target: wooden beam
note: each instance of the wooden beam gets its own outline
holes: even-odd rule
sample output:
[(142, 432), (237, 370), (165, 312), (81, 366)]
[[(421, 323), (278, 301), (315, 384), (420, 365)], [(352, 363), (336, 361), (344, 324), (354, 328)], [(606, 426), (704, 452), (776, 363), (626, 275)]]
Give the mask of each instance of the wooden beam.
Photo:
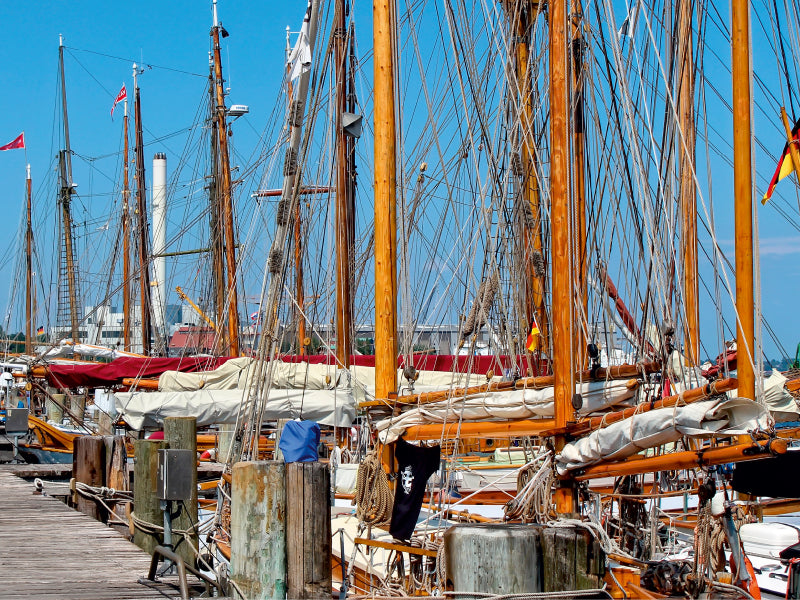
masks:
[(783, 454), (787, 451), (788, 443), (781, 438), (771, 440), (762, 440), (757, 442), (723, 446), (692, 451), (679, 452), (644, 458), (637, 456), (621, 461), (611, 463), (594, 465), (575, 472), (574, 477), (577, 481), (606, 477), (619, 477), (651, 472), (688, 469), (703, 466), (714, 465), (766, 458), (765, 453)]

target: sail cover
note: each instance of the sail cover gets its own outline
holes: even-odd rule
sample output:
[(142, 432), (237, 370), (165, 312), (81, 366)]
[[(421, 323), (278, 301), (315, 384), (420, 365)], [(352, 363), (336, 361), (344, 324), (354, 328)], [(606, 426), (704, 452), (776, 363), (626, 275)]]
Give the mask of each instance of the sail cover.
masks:
[[(524, 419), (539, 417), (551, 417), (554, 412), (554, 387), (541, 389), (529, 389), (484, 393), (463, 399), (463, 397), (424, 405), (409, 410), (396, 417), (387, 418), (376, 424), (380, 441), (390, 443), (401, 437), (408, 427), (429, 423), (439, 423), (465, 421)], [(589, 382), (576, 385), (576, 391), (582, 394), (584, 404), (580, 414), (588, 414), (627, 401), (634, 395), (635, 391), (629, 388), (626, 380)]]
[(767, 412), (760, 404), (745, 398), (728, 399), (723, 397), (693, 403), (685, 406), (664, 408), (638, 414), (613, 424), (566, 445), (556, 460), (559, 473), (563, 474), (567, 471), (588, 466), (597, 463), (624, 459), (648, 448), (675, 442), (683, 436), (698, 437), (728, 436), (746, 434), (753, 429), (765, 429), (768, 424)]
[(94, 363), (48, 364), (46, 378), (53, 386), (66, 388), (83, 387), (107, 387), (122, 384), (123, 378), (142, 378), (157, 377), (167, 370), (194, 371), (201, 371), (215, 368), (227, 361), (230, 357), (224, 357), (138, 358), (125, 356), (118, 358), (110, 363)]
[[(231, 424), (236, 423), (241, 404), (247, 399), (248, 391), (239, 389), (217, 390), (201, 390), (185, 392), (118, 392), (114, 394), (116, 407), (122, 417), (135, 430), (146, 428), (161, 428), (164, 417), (176, 417), (195, 416), (199, 427), (225, 423)], [(266, 421), (281, 418), (300, 418), (331, 426), (349, 427), (355, 418), (356, 404), (351, 390), (342, 388), (320, 390), (280, 389), (273, 388), (270, 392), (264, 417)]]

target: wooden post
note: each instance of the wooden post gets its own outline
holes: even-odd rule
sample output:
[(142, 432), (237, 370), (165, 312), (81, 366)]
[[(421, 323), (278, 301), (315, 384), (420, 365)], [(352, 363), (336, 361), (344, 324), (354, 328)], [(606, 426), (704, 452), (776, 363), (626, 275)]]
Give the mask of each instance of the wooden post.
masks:
[(239, 587), (246, 598), (257, 600), (262, 599), (285, 598), (287, 589), (286, 564), (286, 513), (285, 464), (275, 461), (244, 461), (232, 465), (231, 503), (231, 553), (230, 570), (231, 580)]
[[(95, 487), (102, 487), (105, 483), (105, 445), (103, 437), (97, 436), (80, 436), (74, 439), (72, 476), (77, 483), (82, 483)], [(107, 522), (108, 518), (107, 512), (103, 506), (94, 500), (78, 493), (76, 501), (76, 509), (102, 522)]]
[(70, 394), (69, 399), (69, 409), (72, 414), (78, 420), (78, 424), (83, 424), (84, 420), (86, 400), (86, 395), (78, 393), (76, 394)]
[(49, 397), (46, 398), (47, 420), (52, 421), (58, 424), (62, 424), (64, 413), (65, 394), (49, 393), (52, 388), (48, 388), (48, 393)]
[(299, 599), (314, 599), (330, 595), (332, 583), (331, 560), (330, 472), (328, 464), (316, 462), (298, 462), (286, 464), (286, 496), (292, 500), (287, 503), (286, 526), (287, 534), (286, 541), (288, 598)]
[[(442, 583), (460, 592), (499, 594), (512, 594), (544, 592), (541, 541), (542, 527), (534, 525), (512, 524), (455, 525), (444, 533), (447, 581)], [(523, 569), (514, 565), (526, 565)]]
[[(227, 461), (230, 450), (235, 438), (236, 430), (236, 426), (232, 424), (218, 424), (217, 445), (217, 454), (216, 461), (222, 463)], [(236, 457), (233, 457), (233, 462), (236, 462)]]
[(578, 527), (551, 527), (543, 529), (541, 538), (544, 573), (544, 592), (551, 592), (567, 590), (596, 589), (602, 586), (605, 560), (601, 546), (586, 529)]
[[(196, 457), (197, 451), (197, 430), (195, 417), (165, 417), (164, 422), (164, 440), (170, 449), (192, 450)], [(174, 530), (188, 530), (196, 524), (198, 519), (197, 480), (197, 466), (195, 461), (191, 475), (192, 479), (192, 495), (190, 499), (183, 503), (183, 509), (179, 517), (173, 520), (172, 525)], [(196, 533), (190, 536), (191, 541), (187, 544), (187, 540), (178, 543), (179, 538), (173, 536), (176, 553), (188, 564), (194, 566), (196, 561), (198, 544), (198, 537)]]
[[(158, 450), (167, 448), (165, 441), (147, 440), (135, 440), (134, 445), (134, 514), (139, 520), (162, 527), (163, 523), (162, 511), (159, 506), (159, 501), (156, 497), (158, 462)], [(162, 542), (162, 534), (153, 535), (137, 527), (134, 534), (134, 543), (152, 555), (154, 547)]]
[(279, 443), (282, 432), (285, 425), (290, 419), (278, 419), (276, 422), (276, 429), (274, 443), (274, 450), (273, 454), (274, 460), (283, 462), (284, 458), (283, 455), (279, 447)]
[[(105, 486), (122, 491), (127, 491), (129, 487), (128, 475), (126, 466), (127, 460), (127, 454), (124, 436), (104, 436), (106, 462), (105, 467)], [(115, 513), (122, 520), (126, 520), (126, 509), (123, 504), (119, 504), (113, 508)], [(104, 412), (102, 415), (107, 416)]]

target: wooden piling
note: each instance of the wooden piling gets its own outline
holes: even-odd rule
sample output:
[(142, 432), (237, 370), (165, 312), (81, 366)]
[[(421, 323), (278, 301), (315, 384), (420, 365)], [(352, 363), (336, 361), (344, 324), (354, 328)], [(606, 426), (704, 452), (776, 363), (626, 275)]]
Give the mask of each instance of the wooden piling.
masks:
[(444, 533), (447, 581), (447, 587), (458, 592), (498, 594), (510, 594), (533, 593), (544, 591), (540, 526), (515, 524), (454, 525)]
[(569, 590), (596, 589), (602, 587), (605, 561), (600, 545), (586, 529), (581, 527), (548, 527), (543, 530), (541, 541), (544, 564), (544, 592), (551, 592)]
[[(156, 494), (158, 471), (158, 450), (167, 448), (166, 442), (153, 440), (135, 440), (134, 445), (135, 464), (134, 469), (134, 505), (133, 512), (137, 519), (146, 523), (155, 525), (159, 527), (163, 526), (163, 517)], [(134, 543), (144, 550), (151, 554), (156, 546), (161, 544), (163, 537), (161, 533), (153, 534), (143, 530), (140, 526), (136, 526), (134, 537)]]
[(284, 459), (283, 455), (279, 447), (279, 444), (283, 429), (285, 425), (290, 419), (277, 419), (276, 424), (276, 429), (274, 443), (274, 450), (273, 452), (274, 460), (283, 461)]
[(82, 425), (84, 423), (84, 419), (86, 402), (86, 396), (83, 394), (71, 394), (69, 397), (69, 409), (73, 416), (77, 419), (78, 423)]
[(58, 424), (62, 423), (64, 414), (65, 398), (65, 394), (51, 393), (50, 396), (46, 400), (47, 420), (52, 421)]
[[(105, 445), (103, 437), (97, 436), (79, 436), (74, 440), (73, 453), (73, 465), (72, 476), (76, 482), (95, 487), (102, 487), (105, 483)], [(108, 516), (106, 509), (98, 502), (78, 492), (76, 496), (76, 509), (102, 522), (107, 522)]]
[[(287, 589), (286, 556), (286, 509), (287, 505), (285, 481), (286, 465), (277, 461), (247, 461), (234, 464), (232, 470), (231, 503), (231, 549), (230, 576), (246, 598), (257, 600), (262, 599), (285, 598)], [(330, 597), (330, 587), (326, 593)]]
[[(197, 430), (195, 417), (165, 417), (164, 422), (164, 439), (170, 449), (184, 449), (193, 451), (194, 455), (197, 456)], [(191, 475), (192, 479), (191, 487), (192, 493), (191, 498), (185, 501), (179, 517), (172, 522), (173, 530), (190, 530), (198, 521), (197, 476), (197, 466), (195, 460)], [(198, 544), (198, 536), (195, 531), (188, 540), (178, 543), (179, 538), (173, 535), (173, 543), (176, 548), (176, 553), (188, 564), (194, 566), (196, 561)]]
[[(106, 454), (105, 469), (105, 485), (119, 491), (125, 491), (129, 490), (129, 483), (127, 469), (126, 465), (127, 461), (127, 453), (124, 436), (104, 436), (105, 450)], [(124, 504), (119, 504), (114, 507), (115, 514), (122, 520), (126, 520), (126, 508)]]
[(317, 462), (297, 462), (286, 465), (286, 496), (291, 500), (287, 504), (286, 528), (287, 582), (289, 598), (312, 599), (330, 595), (332, 574), (330, 557), (331, 549), (330, 476), (329, 465)]

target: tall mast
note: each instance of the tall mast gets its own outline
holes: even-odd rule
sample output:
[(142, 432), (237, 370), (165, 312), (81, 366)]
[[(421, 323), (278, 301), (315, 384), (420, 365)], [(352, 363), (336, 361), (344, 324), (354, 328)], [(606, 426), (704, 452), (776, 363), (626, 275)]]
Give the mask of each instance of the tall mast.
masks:
[(73, 341), (79, 341), (77, 298), (78, 294), (75, 267), (71, 215), (71, 197), (74, 187), (72, 177), (71, 154), (68, 120), (64, 65), (63, 58), (63, 38), (59, 35), (59, 64), (61, 79), (62, 112), (64, 131), (64, 149), (59, 153), (60, 189), (60, 198), (65, 258), (64, 264), (66, 273), (67, 284), (70, 328)]
[(395, 0), (373, 0), (374, 70), (374, 156), (375, 288), (375, 331), (376, 399), (386, 399), (396, 391), (397, 346), (396, 333), (397, 329), (396, 316), (397, 298), (396, 275), (396, 137), (395, 114), (395, 68), (393, 58), (393, 36), (396, 20)]
[(32, 191), (30, 164), (28, 164), (26, 170), (26, 216), (27, 220), (26, 233), (26, 293), (25, 308), (26, 312), (25, 321), (26, 325), (25, 334), (25, 353), (29, 355), (32, 353), (32, 342), (33, 332), (32, 321), (33, 315), (32, 292), (32, 240), (33, 236), (32, 229), (32, 203), (31, 199)]
[(215, 351), (220, 354), (227, 351), (225, 340), (226, 336), (221, 326), (224, 322), (225, 302), (225, 283), (224, 238), (221, 221), (218, 188), (219, 170), (218, 133), (215, 125), (216, 119), (216, 88), (214, 74), (214, 63), (213, 54), (209, 54), (209, 72), (210, 118), (212, 125), (210, 129), (211, 139), (211, 176), (209, 188), (210, 226), (210, 240), (212, 263), (212, 283), (214, 298), (214, 312), (216, 321), (219, 325)]
[(755, 350), (754, 343), (754, 295), (752, 166), (751, 81), (750, 48), (750, 10), (748, 0), (732, 0), (731, 17), (732, 28), (731, 35), (732, 58), (734, 157), (734, 189), (735, 239), (736, 303), (738, 319), (737, 336), (737, 376), (739, 384), (738, 395), (747, 398), (755, 399), (755, 377), (753, 363)]
[[(304, 284), (303, 259), (302, 224), (302, 215), (301, 204), (299, 197), (294, 207), (293, 238), (294, 242), (295, 290), (296, 305), (295, 309), (297, 328), (297, 342), (298, 354), (302, 356), (307, 355), (306, 330)], [(290, 27), (286, 26), (286, 71), (288, 76), (292, 70), (288, 60), (291, 54), (290, 37)], [(290, 112), (293, 105), (294, 91), (292, 81), (290, 77), (287, 84), (287, 96)]]
[(133, 64), (134, 96), (135, 142), (138, 226), (140, 284), (142, 352), (146, 355), (150, 353), (151, 311), (149, 267), (148, 258), (148, 242), (149, 238), (146, 200), (145, 169), (140, 100), (140, 92), (137, 80), (138, 72), (137, 65)]
[(679, 193), (682, 221), (684, 277), (683, 294), (686, 317), (685, 354), (690, 364), (697, 367), (700, 363), (699, 350), (698, 277), (697, 222), (696, 192), (694, 182), (695, 148), (694, 97), (694, 72), (692, 18), (692, 3), (688, 0), (677, 0), (677, 62), (679, 75), (678, 110), (680, 133), (678, 153), (680, 168)]
[[(555, 0), (549, 4), (549, 35), (550, 57), (549, 81), (550, 89), (550, 120), (551, 170), (550, 175), (551, 207), (553, 306), (559, 308), (552, 311), (552, 329), (554, 388), (554, 415), (556, 428), (565, 427), (571, 414), (571, 402), (574, 389), (574, 377), (572, 347), (574, 342), (573, 335), (573, 306), (575, 299), (573, 270), (574, 266), (570, 250), (570, 242), (572, 238), (572, 216), (570, 196), (570, 138), (569, 134), (570, 106), (568, 97), (567, 12), (567, 0)], [(572, 491), (562, 487), (557, 505), (560, 512), (574, 512)], [(556, 449), (560, 450), (565, 442), (564, 436), (556, 436)]]
[(334, 58), (336, 73), (336, 257), (337, 278), (336, 293), (336, 350), (337, 360), (343, 367), (349, 367), (352, 347), (351, 337), (353, 312), (351, 290), (352, 272), (350, 228), (349, 195), (350, 188), (348, 180), (348, 142), (343, 125), (342, 118), (347, 106), (347, 56), (346, 52), (347, 36), (344, 0), (336, 0), (334, 29), (335, 51)]
[(529, 44), (533, 16), (538, 3), (527, 2), (508, 2), (505, 6), (511, 18), (516, 17), (516, 33), (515, 66), (519, 90), (521, 141), (521, 155), (523, 186), (520, 211), (523, 231), (521, 258), (525, 275), (525, 298), (524, 321), (520, 327), (527, 334), (535, 320), (540, 332), (534, 339), (536, 357), (548, 347), (548, 325), (544, 302), (546, 274), (541, 227), (540, 185), (536, 167), (532, 90)]
[(122, 204), (123, 265), (123, 342), (125, 351), (131, 351), (131, 261), (130, 246), (131, 230), (129, 174), (129, 127), (128, 104), (127, 97), (124, 101), (124, 116), (123, 120), (124, 126), (123, 179)]
[(574, 201), (575, 253), (574, 259), (575, 287), (575, 301), (577, 321), (575, 332), (575, 359), (579, 370), (586, 368), (587, 350), (588, 300), (587, 277), (588, 263), (586, 221), (586, 200), (585, 177), (586, 163), (584, 111), (584, 59), (583, 18), (581, 0), (572, 0), (571, 7), (572, 38), (571, 43), (572, 118), (573, 125), (572, 140), (573, 144), (572, 165), (572, 174), (574, 185)]
[(239, 356), (239, 329), (238, 302), (236, 284), (236, 263), (232, 200), (231, 193), (231, 177), (228, 148), (226, 121), (226, 112), (223, 85), (219, 37), (221, 28), (218, 22), (216, 0), (213, 0), (213, 24), (211, 35), (213, 40), (214, 68), (216, 84), (216, 117), (221, 177), (219, 195), (224, 232), (224, 247), (227, 271), (226, 295), (228, 323), (228, 354), (232, 356)]

